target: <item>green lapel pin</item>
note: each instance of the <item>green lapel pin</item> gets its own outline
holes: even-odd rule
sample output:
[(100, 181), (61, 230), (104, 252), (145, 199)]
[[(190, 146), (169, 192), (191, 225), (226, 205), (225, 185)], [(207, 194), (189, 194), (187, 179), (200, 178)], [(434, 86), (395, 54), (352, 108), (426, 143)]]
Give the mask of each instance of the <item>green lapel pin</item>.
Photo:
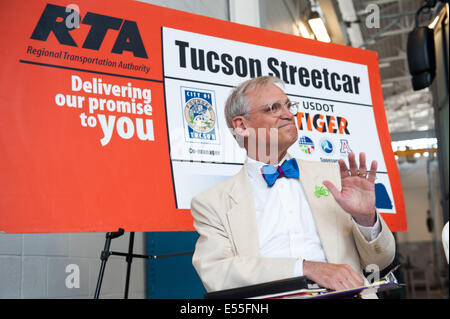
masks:
[(325, 186), (323, 186), (315, 185), (315, 190), (314, 195), (318, 198), (320, 198), (322, 196), (329, 196), (330, 192)]

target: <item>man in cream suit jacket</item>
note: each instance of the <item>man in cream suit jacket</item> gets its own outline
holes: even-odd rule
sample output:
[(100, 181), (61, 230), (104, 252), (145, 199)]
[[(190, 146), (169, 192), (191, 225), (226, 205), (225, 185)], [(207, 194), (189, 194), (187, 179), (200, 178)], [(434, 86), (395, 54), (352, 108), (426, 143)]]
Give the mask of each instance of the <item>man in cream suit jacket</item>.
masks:
[[(194, 225), (200, 236), (197, 242), (192, 262), (208, 292), (304, 275), (324, 287), (337, 290), (364, 285), (363, 270), (372, 263), (381, 270), (390, 265), (394, 259), (395, 245), (393, 235), (375, 208), (374, 182), (377, 164), (373, 161), (369, 172), (366, 168), (365, 155), (361, 152), (358, 169), (353, 153), (349, 155), (349, 170), (343, 160), (333, 164), (295, 160), (293, 166), (297, 163), (299, 170), (299, 180), (284, 178), (281, 167), (282, 159), (290, 159), (287, 149), (297, 141), (298, 135), (294, 120), (296, 103), (291, 103), (280, 87), (281, 82), (275, 77), (261, 77), (245, 82), (234, 89), (227, 101), (225, 111), (228, 126), (233, 129), (237, 142), (247, 150), (248, 158), (241, 170), (235, 176), (197, 195), (191, 202), (191, 212), (194, 218)], [(294, 193), (274, 193), (276, 188), (251, 179), (252, 174), (251, 165), (263, 165), (268, 163), (274, 165), (280, 173), (277, 183), (285, 183)], [(272, 211), (283, 217), (279, 220), (303, 220), (287, 227), (308, 232), (308, 240), (282, 240), (284, 230), (278, 236), (270, 236), (271, 229), (262, 225), (272, 223)], [(304, 219), (290, 219), (284, 216), (286, 207), (293, 207)], [(317, 256), (310, 260), (296, 255), (295, 251), (304, 251), (306, 256)], [(297, 191), (301, 194), (299, 204), (286, 203), (297, 198)], [(373, 239), (362, 233), (368, 229), (374, 233)], [(317, 193), (317, 185), (325, 185), (327, 189), (321, 188), (322, 192)], [(294, 196), (282, 199), (284, 194), (294, 194)], [(269, 249), (275, 240), (277, 249)]]

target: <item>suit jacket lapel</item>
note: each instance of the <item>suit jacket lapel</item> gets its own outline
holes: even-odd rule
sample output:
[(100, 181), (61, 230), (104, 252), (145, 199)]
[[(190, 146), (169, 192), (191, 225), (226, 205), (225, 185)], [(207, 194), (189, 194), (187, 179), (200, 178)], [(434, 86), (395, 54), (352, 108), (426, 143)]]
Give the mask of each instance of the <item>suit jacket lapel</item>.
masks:
[(339, 170), (331, 169), (329, 167), (316, 162), (297, 160), (299, 165), (300, 173), (300, 181), (302, 185), (310, 207), (322, 245), (324, 249), (328, 262), (334, 263), (338, 262), (339, 253), (337, 216), (336, 207), (336, 203), (332, 195), (316, 197), (315, 192), (315, 185), (322, 186), (323, 180), (328, 180), (334, 183), (339, 190), (340, 188), (340, 183)]
[(234, 243), (238, 252), (238, 254), (248, 256), (259, 256), (259, 247), (258, 232), (256, 216), (256, 210), (254, 204), (254, 199), (251, 188), (250, 182), (247, 175), (246, 165), (245, 164), (236, 177), (235, 182), (229, 194), (232, 201), (232, 206), (227, 215)]

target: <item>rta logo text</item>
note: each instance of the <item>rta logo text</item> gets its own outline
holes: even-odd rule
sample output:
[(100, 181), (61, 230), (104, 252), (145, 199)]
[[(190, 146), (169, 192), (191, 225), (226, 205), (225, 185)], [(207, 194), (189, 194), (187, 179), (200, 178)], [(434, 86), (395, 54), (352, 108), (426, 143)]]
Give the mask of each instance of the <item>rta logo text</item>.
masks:
[(78, 6), (72, 4), (67, 7), (47, 4), (31, 36), (31, 39), (43, 41), (47, 41), (50, 33), (53, 33), (60, 44), (75, 47), (79, 47), (70, 33), (77, 29), (82, 24), (91, 26), (82, 46), (82, 48), (94, 50), (99, 50), (109, 29), (115, 30), (119, 30), (114, 44), (111, 50), (111, 53), (121, 54), (125, 51), (131, 51), (135, 57), (148, 58), (138, 27), (136, 22), (90, 12), (87, 12), (81, 22)]
[(370, 4), (366, 7), (365, 12), (367, 15), (365, 19), (365, 24), (367, 28), (380, 28), (380, 9), (378, 5), (374, 4)]
[(65, 284), (68, 289), (79, 288), (80, 288), (80, 270), (78, 265), (74, 264), (70, 264), (66, 266), (65, 272), (70, 274), (66, 277), (65, 282)]

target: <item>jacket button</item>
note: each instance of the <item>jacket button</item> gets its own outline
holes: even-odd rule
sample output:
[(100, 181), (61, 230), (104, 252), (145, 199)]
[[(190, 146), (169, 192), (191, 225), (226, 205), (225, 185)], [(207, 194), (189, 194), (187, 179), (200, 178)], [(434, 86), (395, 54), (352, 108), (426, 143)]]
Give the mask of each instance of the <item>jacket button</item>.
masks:
[(375, 247), (375, 252), (378, 254), (382, 253), (381, 252), (381, 247), (379, 245), (375, 245), (374, 249)]

